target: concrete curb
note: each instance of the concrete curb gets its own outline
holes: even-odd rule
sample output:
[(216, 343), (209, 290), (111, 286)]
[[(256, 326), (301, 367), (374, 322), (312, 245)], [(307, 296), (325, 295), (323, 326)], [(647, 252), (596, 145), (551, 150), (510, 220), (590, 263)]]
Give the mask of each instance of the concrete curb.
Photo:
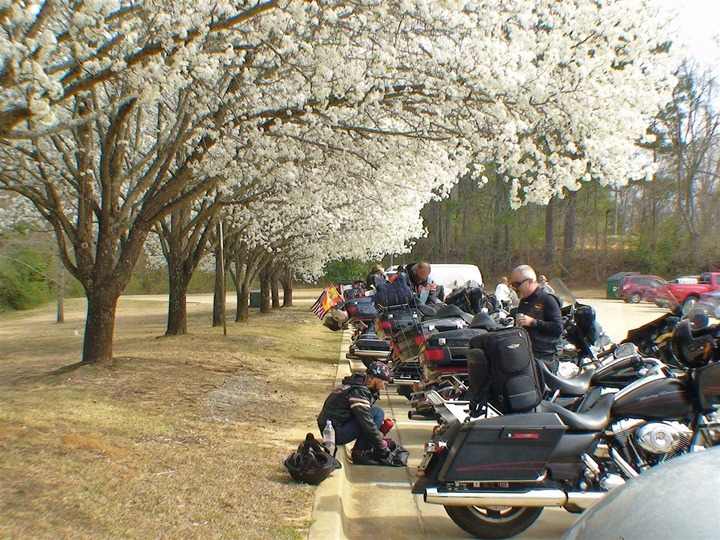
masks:
[[(388, 539), (426, 538), (415, 497), (410, 494), (410, 487), (414, 479), (409, 467), (359, 467), (351, 464), (349, 458), (351, 445), (338, 447), (337, 458), (344, 467), (332, 473), (330, 477), (317, 487), (311, 523), (308, 533), (308, 540), (325, 540), (330, 539), (351, 540), (355, 538), (384, 537)], [(364, 367), (359, 360), (346, 359), (345, 355), (351, 342), (350, 332), (344, 332), (335, 383), (335, 387), (340, 385), (343, 378), (355, 371), (362, 371)], [(387, 392), (381, 397), (382, 405), (389, 417), (406, 417), (406, 410), (395, 410)], [(393, 439), (403, 444), (399, 429), (394, 429), (390, 432)], [(387, 527), (387, 517), (394, 519), (399, 525), (397, 530)]]
[[(312, 515), (312, 521), (308, 533), (308, 540), (325, 540), (330, 539), (349, 540), (344, 531), (344, 524), (346, 517), (343, 501), (351, 498), (352, 484), (347, 480), (348, 463), (344, 446), (338, 448), (336, 457), (342, 465), (342, 469), (334, 471), (328, 478), (317, 487)], [(333, 388), (339, 386), (344, 377), (351, 374), (350, 364), (345, 355), (351, 340), (349, 331), (344, 331), (340, 351), (335, 380)]]

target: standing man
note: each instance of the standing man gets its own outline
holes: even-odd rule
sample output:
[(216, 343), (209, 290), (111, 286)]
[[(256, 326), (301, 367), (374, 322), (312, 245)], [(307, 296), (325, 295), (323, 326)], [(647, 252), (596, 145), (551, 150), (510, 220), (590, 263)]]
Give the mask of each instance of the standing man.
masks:
[(381, 393), (392, 380), (390, 370), (383, 362), (377, 361), (370, 365), (365, 373), (359, 372), (343, 378), (341, 386), (337, 387), (326, 399), (321, 412), (316, 420), (321, 432), (325, 428), (326, 422), (330, 419), (335, 431), (337, 445), (343, 445), (356, 440), (355, 448), (373, 448), (375, 456), (380, 459), (386, 458), (390, 452), (387, 447), (380, 429), (384, 420), (384, 409), (373, 405)]
[(398, 274), (397, 279), (404, 281), (412, 290), (415, 296), (420, 302), (431, 306), (438, 303), (437, 286), (430, 277), (431, 269), (431, 265), (426, 262), (420, 262), (418, 263), (412, 263), (407, 265), (404, 272)]
[(523, 327), (527, 330), (531, 340), (533, 355), (544, 362), (551, 372), (556, 373), (559, 365), (558, 343), (562, 333), (562, 319), (560, 302), (556, 297), (538, 285), (536, 272), (528, 265), (520, 265), (513, 270), (510, 277), (512, 287), (517, 293), (520, 299), (516, 324)]

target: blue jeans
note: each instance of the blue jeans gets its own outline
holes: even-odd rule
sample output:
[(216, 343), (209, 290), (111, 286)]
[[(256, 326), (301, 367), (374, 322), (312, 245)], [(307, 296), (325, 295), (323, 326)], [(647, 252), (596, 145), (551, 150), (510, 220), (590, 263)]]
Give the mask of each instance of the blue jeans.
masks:
[[(364, 433), (358, 421), (354, 417), (349, 420), (340, 426), (335, 427), (336, 445), (343, 445), (365, 436)], [(379, 407), (372, 406), (370, 410), (372, 416), (375, 424), (378, 430), (384, 419), (384, 411)]]

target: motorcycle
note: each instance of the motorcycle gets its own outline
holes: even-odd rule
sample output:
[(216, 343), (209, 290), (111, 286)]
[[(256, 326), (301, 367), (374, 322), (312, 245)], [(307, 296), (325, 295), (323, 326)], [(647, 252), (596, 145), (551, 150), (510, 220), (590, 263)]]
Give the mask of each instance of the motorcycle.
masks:
[(561, 300), (562, 304), (561, 310), (563, 321), (563, 331), (560, 347), (560, 373), (567, 377), (577, 373), (579, 367), (588, 364), (599, 364), (602, 358), (612, 351), (611, 341), (596, 318), (595, 310), (590, 306), (579, 302), (561, 279), (555, 278), (549, 282), (553, 289), (553, 294)]
[[(449, 375), (467, 384), (467, 356), (471, 339), (485, 332), (494, 330), (504, 326), (512, 325), (513, 318), (509, 317), (499, 322), (482, 310), (471, 325), (463, 329), (437, 333), (428, 337), (421, 345), (419, 358), (422, 369), (423, 380), (417, 384), (414, 403), (417, 412), (429, 418), (433, 417), (432, 408), (427, 401), (423, 399), (422, 392), (429, 390), (442, 390), (449, 393), (447, 381)], [(598, 365), (604, 357), (611, 352), (611, 348), (603, 349), (609, 342), (596, 319), (594, 310), (591, 306), (580, 304), (560, 279), (555, 279), (551, 282), (555, 290), (554, 293), (562, 303), (564, 354), (561, 358), (561, 376), (566, 377), (578, 374), (580, 365)], [(471, 292), (480, 289), (462, 288), (458, 290), (461, 297), (469, 296), (479, 301), (480, 296)], [(552, 391), (558, 390), (559, 386), (554, 375), (547, 372), (546, 381), (552, 380), (553, 384), (548, 384)], [(586, 384), (592, 377), (585, 373), (581, 376), (583, 392), (587, 391)], [(562, 395), (566, 395), (569, 389), (576, 390), (578, 382), (566, 385)], [(464, 394), (457, 392), (451, 396), (457, 399), (464, 399)], [(454, 391), (462, 388), (457, 385), (449, 385)], [(571, 395), (574, 400), (578, 397), (575, 393)], [(495, 297), (488, 297), (490, 301)]]
[(494, 294), (489, 295), (485, 293), (483, 286), (471, 280), (453, 290), (445, 300), (448, 305), (453, 305), (457, 306), (464, 311), (473, 315), (483, 312), (487, 313), (496, 322), (503, 325), (511, 324), (510, 318), (510, 302), (500, 302)]
[(323, 324), (328, 328), (334, 331), (352, 329), (351, 344), (346, 357), (352, 359), (360, 359), (367, 366), (377, 360), (387, 359), (390, 353), (390, 347), (387, 341), (379, 338), (375, 331), (374, 323), (378, 315), (378, 311), (371, 297), (366, 296), (366, 291), (362, 282), (353, 282), (353, 286), (343, 291), (344, 300), (339, 302), (332, 307), (325, 316)]
[(423, 496), (426, 503), (443, 505), (449, 516), (459, 527), (480, 538), (509, 538), (525, 530), (535, 522), (545, 507), (562, 507), (571, 512), (580, 512), (612, 490), (646, 470), (678, 455), (720, 444), (720, 357), (718, 345), (720, 325), (694, 331), (687, 320), (679, 326), (673, 337), (673, 346), (686, 370), (678, 377), (660, 360), (643, 357), (634, 345), (629, 343), (619, 346), (616, 353), (636, 359), (631, 363), (643, 376), (618, 391), (603, 393), (586, 412), (576, 412), (549, 401), (543, 401), (536, 412), (451, 420), (439, 426), (425, 446), (425, 451), (412, 492)]

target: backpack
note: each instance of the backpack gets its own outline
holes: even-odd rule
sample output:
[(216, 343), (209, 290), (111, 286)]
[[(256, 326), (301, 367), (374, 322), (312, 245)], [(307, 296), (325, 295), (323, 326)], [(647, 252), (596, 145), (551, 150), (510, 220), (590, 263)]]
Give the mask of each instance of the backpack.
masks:
[(412, 291), (402, 280), (396, 280), (391, 282), (379, 284), (377, 292), (374, 298), (376, 304), (385, 307), (408, 304), (415, 305), (415, 300)]
[(348, 316), (350, 319), (373, 320), (378, 315), (378, 311), (371, 298), (362, 297), (364, 298), (356, 298), (346, 301), (344, 306)]
[(470, 391), (471, 415), (476, 414), (489, 402), (496, 409), (503, 414), (529, 411), (538, 405), (542, 399), (544, 386), (532, 352), (530, 339), (526, 330), (521, 327), (503, 328), (473, 337), (470, 341), (470, 350), (468, 354), (468, 371)]

